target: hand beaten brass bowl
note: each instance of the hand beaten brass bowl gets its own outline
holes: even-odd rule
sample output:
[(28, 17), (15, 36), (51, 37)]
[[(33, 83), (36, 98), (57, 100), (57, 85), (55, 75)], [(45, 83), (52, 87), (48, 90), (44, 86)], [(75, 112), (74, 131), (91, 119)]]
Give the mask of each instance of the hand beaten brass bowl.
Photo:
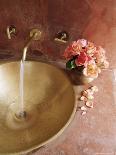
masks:
[(24, 104), (25, 118), (21, 120), (18, 116), (19, 111), (20, 112), (19, 93), (20, 68), (20, 62), (12, 62), (0, 65), (0, 155), (7, 155), (12, 154), (10, 155), (17, 154), (26, 153), (38, 148), (46, 144), (62, 133), (64, 129), (68, 126), (74, 115), (76, 108), (74, 91), (72, 86), (70, 82), (64, 73), (60, 70), (50, 65), (44, 63), (38, 62), (26, 61), (24, 65)]

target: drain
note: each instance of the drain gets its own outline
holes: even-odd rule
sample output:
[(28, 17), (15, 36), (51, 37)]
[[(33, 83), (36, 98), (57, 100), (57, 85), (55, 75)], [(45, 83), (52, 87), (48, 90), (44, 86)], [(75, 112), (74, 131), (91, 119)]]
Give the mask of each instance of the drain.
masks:
[(18, 119), (23, 120), (21, 119), (26, 119), (27, 115), (26, 111), (21, 111), (23, 112), (19, 112), (18, 114), (15, 114), (15, 117)]

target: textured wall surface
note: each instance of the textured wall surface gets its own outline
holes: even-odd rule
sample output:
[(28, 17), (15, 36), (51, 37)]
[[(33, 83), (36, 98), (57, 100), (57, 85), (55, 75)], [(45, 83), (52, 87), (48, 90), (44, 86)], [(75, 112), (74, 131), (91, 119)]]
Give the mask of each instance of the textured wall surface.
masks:
[[(82, 37), (101, 45), (105, 48), (107, 52), (107, 56), (110, 63), (110, 69), (116, 68), (116, 54), (115, 50), (116, 34), (116, 0), (48, 0), (14, 0), (10, 1), (6, 0), (0, 0), (0, 59), (6, 59), (12, 57), (12, 59), (20, 59), (25, 42), (27, 41), (30, 29), (35, 28), (40, 28), (43, 32), (43, 37), (41, 41), (34, 42), (31, 46), (29, 52), (31, 54), (31, 51), (36, 54), (28, 55), (28, 58), (32, 58), (39, 59), (40, 52), (38, 55), (38, 50), (42, 52), (46, 55), (51, 59), (55, 60), (61, 57), (63, 51), (67, 45), (54, 42), (54, 37), (57, 32), (61, 30), (66, 30), (69, 34), (70, 38), (68, 43), (72, 40)], [(65, 133), (52, 143), (32, 154), (35, 155), (116, 155), (116, 104), (113, 97), (112, 75), (112, 71), (104, 71), (99, 77), (93, 84), (97, 85), (99, 89), (95, 99), (95, 107), (88, 112), (86, 116), (81, 116), (80, 112), (77, 112), (75, 117), (69, 128), (64, 132)], [(7, 39), (6, 31), (6, 27), (12, 24), (16, 26), (17, 30), (17, 35), (10, 40)], [(83, 87), (76, 86), (75, 88), (77, 92), (83, 88)]]
[[(48, 1), (44, 0), (14, 0), (10, 1), (6, 0), (0, 0), (0, 26), (1, 24), (0, 33), (0, 51), (6, 50), (6, 54), (8, 49), (9, 50), (15, 54), (17, 58), (20, 58), (22, 53), (21, 53), (25, 43), (28, 39), (30, 30), (33, 28), (39, 28), (43, 33), (42, 39), (39, 41), (33, 43), (30, 49), (35, 50), (39, 49), (39, 50), (48, 55), (53, 59), (60, 57), (63, 51), (67, 44), (63, 44), (54, 42), (54, 38), (56, 34), (60, 31), (64, 30), (68, 32), (69, 36), (69, 41), (77, 39), (82, 36), (83, 31), (86, 27), (88, 22), (89, 22), (91, 15), (91, 8), (85, 0), (81, 1), (71, 0), (72, 1), (64, 0), (52, 0)], [(10, 40), (8, 40), (6, 33), (6, 29), (8, 25), (13, 25), (16, 27), (17, 31), (17, 35)]]
[[(29, 38), (29, 33), (32, 28), (34, 28), (45, 29), (45, 25), (47, 25), (47, 16), (46, 14), (47, 12), (48, 3), (47, 5), (46, 1), (40, 1), (36, 0), (32, 1), (31, 0), (25, 1), (15, 0), (11, 1), (5, 0), (6, 1), (2, 0), (0, 2), (0, 26), (1, 24), (0, 31), (0, 49), (1, 53), (5, 53), (1, 51), (5, 50), (7, 56), (7, 51), (9, 51), (9, 56), (13, 51), (13, 56), (14, 54), (16, 58), (20, 58), (22, 54), (22, 50), (25, 44)], [(7, 26), (11, 26), (9, 25), (14, 25), (16, 28), (17, 32), (16, 36), (12, 37), (11, 41), (10, 39), (9, 41), (6, 34), (6, 30)], [(33, 50), (40, 47), (39, 45), (40, 43), (36, 42), (34, 46)]]

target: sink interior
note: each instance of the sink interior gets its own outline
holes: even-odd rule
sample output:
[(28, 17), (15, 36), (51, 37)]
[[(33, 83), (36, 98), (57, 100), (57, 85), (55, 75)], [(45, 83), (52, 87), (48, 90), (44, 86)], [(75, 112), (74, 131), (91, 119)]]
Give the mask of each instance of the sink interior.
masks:
[(20, 62), (13, 62), (0, 65), (0, 154), (12, 154), (20, 152), (27, 152), (39, 147), (45, 144), (50, 140), (56, 135), (60, 134), (67, 125), (71, 119), (72, 115), (74, 114), (75, 104), (74, 90), (70, 82), (64, 73), (60, 70), (50, 65), (44, 63), (38, 62), (26, 61), (24, 66), (25, 70), (24, 79), (24, 108), (26, 112), (26, 119), (22, 120), (18, 119), (17, 114), (19, 110), (20, 103), (19, 102), (19, 92)]

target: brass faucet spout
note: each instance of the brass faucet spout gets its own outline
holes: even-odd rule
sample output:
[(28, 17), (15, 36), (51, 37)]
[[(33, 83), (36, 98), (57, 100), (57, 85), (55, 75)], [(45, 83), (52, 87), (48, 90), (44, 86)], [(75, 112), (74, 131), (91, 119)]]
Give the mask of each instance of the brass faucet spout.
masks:
[(23, 50), (23, 54), (22, 61), (25, 61), (26, 59), (26, 54), (29, 46), (33, 40), (35, 33), (29, 40), (25, 46)]
[(40, 31), (37, 29), (32, 29), (32, 31), (30, 33), (30, 38), (26, 45), (25, 46), (23, 50), (23, 54), (22, 61), (25, 61), (26, 59), (26, 55), (28, 48), (33, 40), (39, 40), (41, 36), (41, 31)]

